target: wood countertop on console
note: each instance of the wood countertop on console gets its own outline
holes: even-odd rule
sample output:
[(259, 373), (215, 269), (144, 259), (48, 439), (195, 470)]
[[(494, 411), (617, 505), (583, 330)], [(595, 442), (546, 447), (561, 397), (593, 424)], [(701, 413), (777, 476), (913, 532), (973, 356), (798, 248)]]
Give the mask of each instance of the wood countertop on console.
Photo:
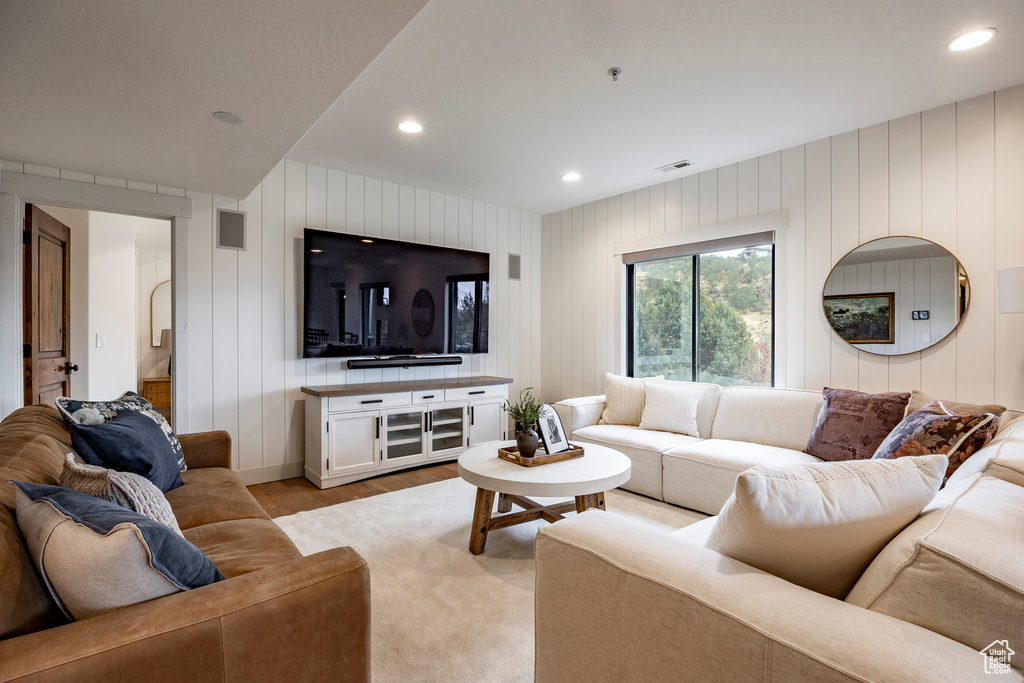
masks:
[(312, 386), (304, 386), (300, 388), (303, 393), (320, 398), (422, 390), (484, 386), (499, 384), (510, 384), (514, 381), (510, 378), (490, 376), (466, 377), (424, 380), (370, 383), (364, 384)]

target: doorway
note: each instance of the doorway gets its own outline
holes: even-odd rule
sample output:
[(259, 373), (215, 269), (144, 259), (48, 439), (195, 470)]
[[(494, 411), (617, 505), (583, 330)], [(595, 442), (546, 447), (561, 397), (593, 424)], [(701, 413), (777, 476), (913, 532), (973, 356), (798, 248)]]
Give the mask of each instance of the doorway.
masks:
[[(171, 348), (171, 222), (166, 220), (39, 204), (25, 204), (26, 228), (33, 222), (61, 226), (68, 236), (65, 252), (67, 257), (65, 309), (66, 356), (59, 359), (65, 382), (43, 393), (29, 388), (29, 379), (48, 369), (49, 358), (39, 358), (37, 353), (26, 354), (26, 384), (25, 403), (51, 403), (60, 394), (83, 400), (113, 399), (130, 390), (142, 395), (170, 420), (173, 385), (169, 371)], [(48, 292), (55, 291), (48, 274), (55, 268), (41, 269), (34, 248), (36, 236), (32, 245), (26, 244), (24, 261), (26, 341), (30, 332), (28, 311), (39, 308), (33, 301), (47, 302), (50, 309), (57, 310)], [(54, 316), (42, 316), (43, 322)]]

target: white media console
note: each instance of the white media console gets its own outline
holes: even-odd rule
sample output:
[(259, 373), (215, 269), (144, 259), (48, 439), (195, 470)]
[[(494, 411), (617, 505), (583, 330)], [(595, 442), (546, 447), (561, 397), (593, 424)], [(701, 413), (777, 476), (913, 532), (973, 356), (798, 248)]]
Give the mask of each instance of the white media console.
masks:
[(353, 385), (302, 387), (306, 402), (306, 447), (305, 476), (320, 488), (327, 488), (430, 462), (456, 459), (466, 448), (488, 441), (501, 440), (507, 437), (507, 418), (501, 406), (507, 397), (510, 378), (482, 376), (476, 377)]

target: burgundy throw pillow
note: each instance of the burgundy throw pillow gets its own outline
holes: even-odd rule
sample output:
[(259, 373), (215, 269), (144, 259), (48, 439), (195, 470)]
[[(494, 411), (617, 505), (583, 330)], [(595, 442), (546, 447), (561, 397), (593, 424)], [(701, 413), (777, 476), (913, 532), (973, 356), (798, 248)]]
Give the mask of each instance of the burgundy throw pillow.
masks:
[(910, 394), (893, 392), (870, 394), (857, 391), (825, 387), (823, 391), (824, 402), (815, 427), (804, 452), (827, 461), (839, 461), (871, 458), (888, 435), (902, 420)]
[(888, 459), (929, 454), (943, 454), (948, 456), (948, 464), (945, 476), (947, 478), (968, 458), (987, 444), (995, 434), (1001, 419), (993, 413), (959, 415), (952, 412), (940, 401), (932, 401), (921, 409), (910, 414), (899, 423), (877, 449), (873, 459)]

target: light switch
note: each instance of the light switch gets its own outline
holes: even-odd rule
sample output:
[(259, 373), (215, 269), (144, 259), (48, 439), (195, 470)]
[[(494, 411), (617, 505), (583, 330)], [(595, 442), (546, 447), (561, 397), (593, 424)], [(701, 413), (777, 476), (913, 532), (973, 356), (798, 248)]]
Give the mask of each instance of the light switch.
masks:
[(96, 341), (95, 339), (96, 348), (105, 348), (105, 334), (101, 333), (96, 333)]

